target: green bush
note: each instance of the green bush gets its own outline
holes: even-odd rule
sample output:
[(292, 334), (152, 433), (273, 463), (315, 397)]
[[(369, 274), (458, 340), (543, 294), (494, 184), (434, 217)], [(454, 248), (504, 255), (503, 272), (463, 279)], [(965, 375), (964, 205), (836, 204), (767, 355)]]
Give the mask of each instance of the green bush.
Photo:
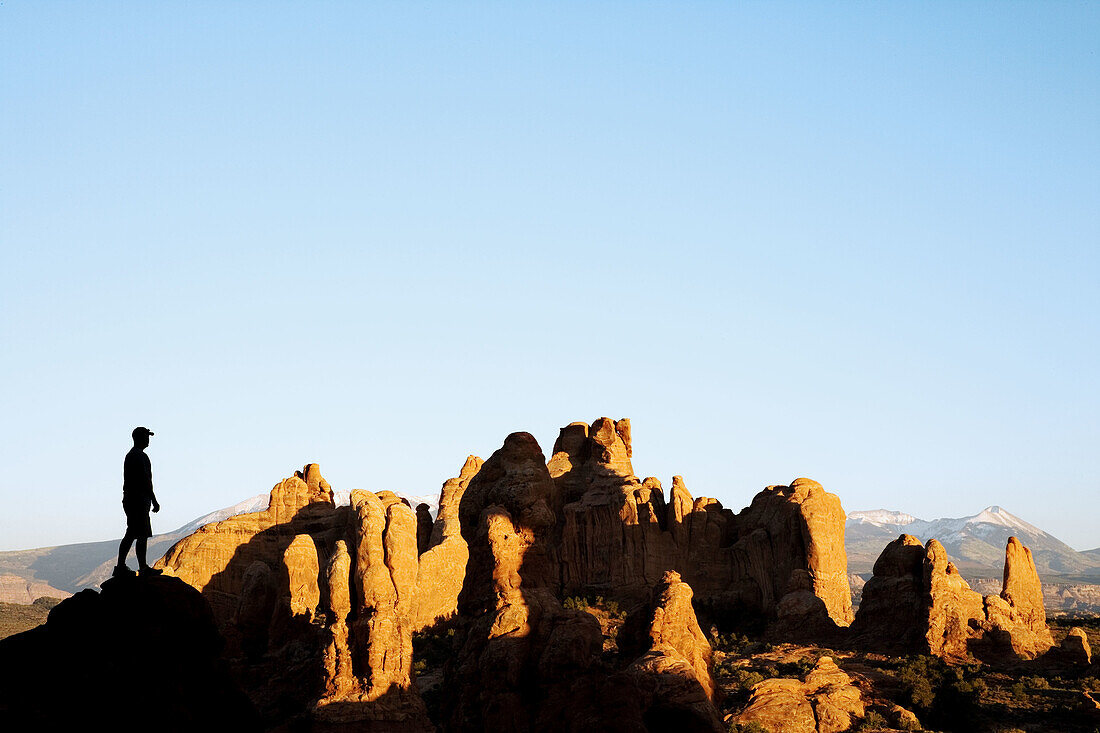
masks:
[(871, 711), (866, 714), (852, 730), (857, 731), (874, 731), (887, 727), (887, 722), (885, 718), (877, 712)]
[(752, 721), (747, 723), (743, 723), (731, 722), (729, 728), (729, 733), (770, 733), (769, 729), (756, 721)]
[(1047, 679), (1041, 676), (1036, 675), (1034, 676), (1022, 678), (1021, 680), (1028, 688), (1048, 690), (1051, 689), (1051, 685)]
[(568, 597), (563, 603), (564, 608), (570, 610), (586, 610), (589, 605), (586, 600), (580, 597)]
[(909, 657), (899, 668), (897, 672), (897, 679), (902, 684), (908, 703), (918, 708), (930, 710), (935, 703), (936, 695), (944, 680), (944, 664), (937, 658), (926, 656)]

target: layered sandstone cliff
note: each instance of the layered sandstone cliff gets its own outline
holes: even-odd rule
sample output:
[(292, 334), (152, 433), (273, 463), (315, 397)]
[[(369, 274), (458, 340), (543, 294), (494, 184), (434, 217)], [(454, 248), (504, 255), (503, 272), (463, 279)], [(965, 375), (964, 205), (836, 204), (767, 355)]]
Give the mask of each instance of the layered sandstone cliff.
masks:
[(601, 593), (631, 600), (641, 600), (669, 569), (678, 572), (700, 598), (711, 600), (713, 606), (787, 622), (789, 628), (810, 629), (848, 625), (853, 618), (844, 544), (845, 515), (838, 498), (810, 479), (797, 479), (789, 486), (772, 486), (759, 493), (745, 511), (736, 515), (709, 497), (693, 498), (680, 476), (674, 476), (667, 500), (657, 478), (638, 479), (633, 472), (630, 421), (602, 418), (589, 425), (575, 422), (562, 429), (548, 465), (562, 503), (561, 552), (561, 582), (563, 594)]

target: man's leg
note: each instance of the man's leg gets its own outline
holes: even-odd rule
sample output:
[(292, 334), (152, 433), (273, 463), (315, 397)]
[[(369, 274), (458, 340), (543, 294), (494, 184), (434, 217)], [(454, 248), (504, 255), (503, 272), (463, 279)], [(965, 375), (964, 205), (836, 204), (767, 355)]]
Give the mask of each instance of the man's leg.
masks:
[(148, 538), (144, 536), (136, 537), (136, 553), (140, 570), (147, 568), (147, 542)]
[(120, 544), (117, 565), (120, 567), (124, 567), (126, 562), (126, 557), (128, 554), (131, 546), (134, 542), (134, 536), (133, 538), (127, 530)]

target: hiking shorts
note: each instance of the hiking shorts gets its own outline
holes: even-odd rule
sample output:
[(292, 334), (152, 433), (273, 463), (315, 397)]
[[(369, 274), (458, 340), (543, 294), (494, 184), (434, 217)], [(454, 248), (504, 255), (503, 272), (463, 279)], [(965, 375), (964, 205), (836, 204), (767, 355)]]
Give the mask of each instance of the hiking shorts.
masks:
[(150, 537), (152, 534), (149, 514), (151, 503), (149, 499), (129, 500), (125, 498), (122, 502), (127, 522), (126, 534), (131, 537)]

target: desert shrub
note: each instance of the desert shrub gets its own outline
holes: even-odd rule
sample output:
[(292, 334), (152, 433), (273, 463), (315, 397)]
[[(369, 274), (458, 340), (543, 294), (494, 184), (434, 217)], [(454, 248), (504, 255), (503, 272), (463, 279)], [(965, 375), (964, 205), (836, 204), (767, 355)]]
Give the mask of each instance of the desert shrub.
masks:
[(1051, 689), (1051, 685), (1047, 679), (1038, 675), (1026, 677), (1021, 680), (1028, 688), (1048, 690)]
[(816, 663), (815, 659), (805, 657), (795, 662), (783, 663), (785, 662), (778, 663), (775, 668), (776, 672), (775, 677), (796, 678), (801, 679), (807, 675), (814, 667)]
[(897, 678), (903, 689), (903, 703), (907, 703), (921, 711), (921, 719), (940, 725), (949, 730), (969, 730), (978, 712), (980, 699), (987, 690), (987, 685), (981, 677), (981, 665), (967, 665), (949, 666), (936, 657), (917, 656), (906, 659), (897, 670)]
[(418, 674), (422, 674), (429, 670), (441, 667), (455, 653), (453, 648), (455, 631), (454, 627), (446, 627), (427, 630), (413, 634), (414, 671)]
[(897, 670), (897, 679), (902, 684), (907, 702), (915, 707), (927, 710), (931, 709), (935, 701), (936, 694), (943, 681), (944, 669), (943, 662), (933, 657), (925, 656), (909, 657)]
[(771, 733), (768, 729), (760, 723), (755, 721), (744, 723), (730, 722), (729, 733)]
[(870, 711), (864, 716), (852, 730), (855, 731), (874, 731), (887, 727), (887, 721), (882, 715), (874, 711)]
[(569, 597), (564, 600), (563, 605), (565, 609), (572, 610), (586, 610), (589, 605), (585, 599), (580, 597)]
[(1028, 699), (1027, 689), (1025, 684), (1020, 680), (1011, 686), (1012, 697), (1018, 701), (1023, 701)]
[(739, 709), (745, 706), (749, 701), (753, 687), (766, 679), (765, 676), (754, 670), (742, 667), (737, 667), (726, 670), (728, 674), (726, 684), (728, 692), (725, 702), (724, 707), (728, 709)]

